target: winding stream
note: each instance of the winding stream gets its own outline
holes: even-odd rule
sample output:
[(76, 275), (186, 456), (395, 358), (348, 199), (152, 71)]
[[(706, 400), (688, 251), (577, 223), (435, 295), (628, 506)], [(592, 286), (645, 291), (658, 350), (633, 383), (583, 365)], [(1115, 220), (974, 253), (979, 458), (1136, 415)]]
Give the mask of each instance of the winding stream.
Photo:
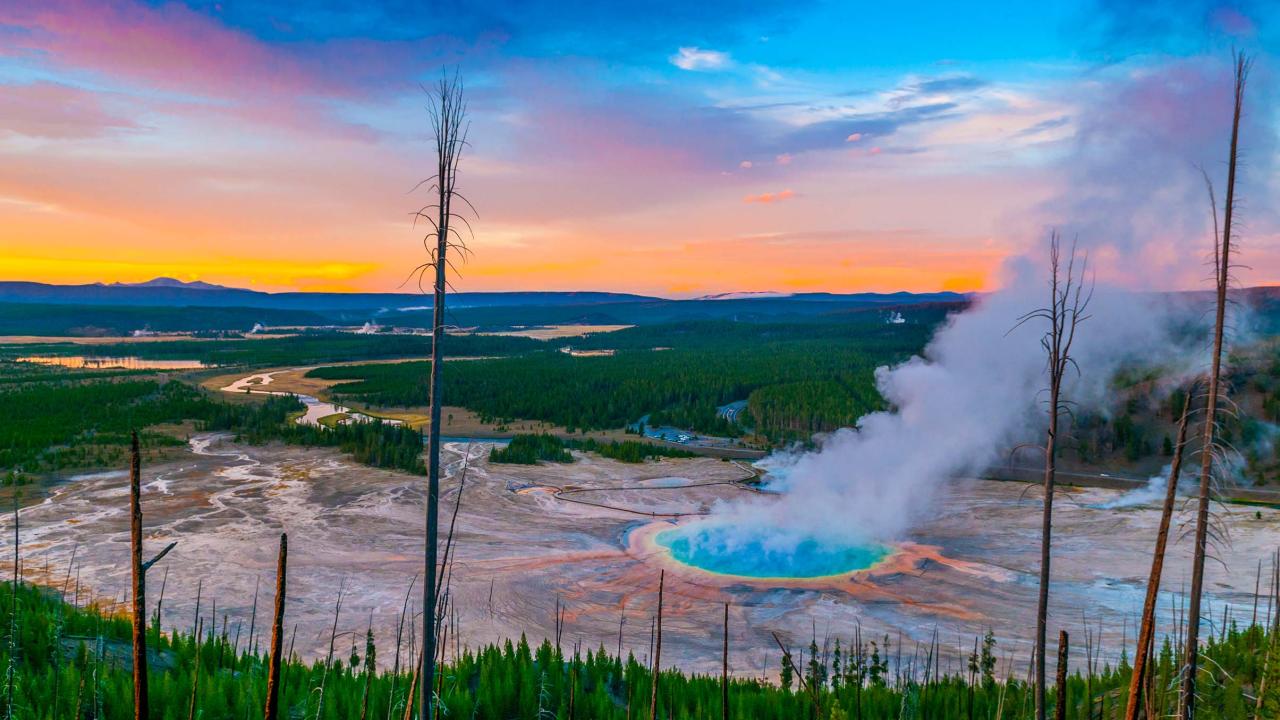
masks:
[(376, 419), (388, 424), (401, 424), (400, 420), (374, 417), (331, 402), (321, 400), (314, 396), (299, 393), (258, 389), (272, 384), (275, 375), (283, 372), (308, 371), (315, 367), (298, 367), (253, 374), (240, 379), (222, 388), (222, 392), (263, 394), (295, 397), (306, 406), (305, 413), (295, 421), (300, 424), (318, 425), (320, 419), (337, 414), (347, 415), (338, 424), (346, 424), (354, 422), (368, 422)]

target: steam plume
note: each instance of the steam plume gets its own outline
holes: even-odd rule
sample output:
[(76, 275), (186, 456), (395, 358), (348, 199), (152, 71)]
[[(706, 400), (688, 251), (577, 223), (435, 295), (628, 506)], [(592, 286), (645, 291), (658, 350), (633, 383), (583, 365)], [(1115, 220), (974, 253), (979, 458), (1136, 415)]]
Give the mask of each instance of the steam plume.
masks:
[[(1021, 315), (1044, 304), (1048, 295), (1040, 253), (1032, 251), (1006, 262), (1001, 290), (981, 298), (971, 309), (946, 321), (921, 356), (877, 372), (877, 384), (892, 409), (863, 416), (856, 429), (839, 430), (824, 440), (816, 452), (776, 457), (771, 461), (781, 468), (771, 486), (783, 496), (719, 504), (705, 522), (736, 527), (744, 540), (767, 536), (770, 549), (784, 551), (805, 541), (860, 542), (900, 538), (937, 495), (940, 485), (956, 475), (979, 472), (1002, 460), (1008, 448), (1042, 435), (1043, 409), (1039, 404), (1045, 366), (1038, 327), (1028, 324), (1010, 333)], [(1107, 385), (1121, 364), (1137, 360), (1160, 363), (1177, 375), (1197, 368), (1199, 344), (1180, 345), (1167, 329), (1182, 317), (1158, 296), (1121, 288), (1116, 281), (1143, 289), (1193, 286), (1206, 273), (1203, 262), (1211, 246), (1210, 216), (1199, 168), (1218, 169), (1210, 160), (1224, 153), (1229, 104), (1214, 101), (1231, 86), (1224, 63), (1202, 59), (1197, 66), (1176, 63), (1124, 76), (1093, 92), (1094, 104), (1081, 107), (1074, 144), (1056, 172), (1066, 185), (1057, 198), (1040, 210), (1038, 227), (1023, 229), (1026, 237), (1041, 235), (1045, 226), (1063, 227), (1078, 237), (1100, 279), (1088, 322), (1081, 328), (1073, 353), (1082, 371), (1067, 390), (1069, 398), (1085, 407), (1105, 408)], [(1269, 167), (1274, 130), (1267, 104), (1251, 121), (1252, 143), (1263, 149), (1262, 164)], [(732, 534), (718, 533), (728, 548), (735, 544)], [(1251, 192), (1266, 192), (1260, 179)]]

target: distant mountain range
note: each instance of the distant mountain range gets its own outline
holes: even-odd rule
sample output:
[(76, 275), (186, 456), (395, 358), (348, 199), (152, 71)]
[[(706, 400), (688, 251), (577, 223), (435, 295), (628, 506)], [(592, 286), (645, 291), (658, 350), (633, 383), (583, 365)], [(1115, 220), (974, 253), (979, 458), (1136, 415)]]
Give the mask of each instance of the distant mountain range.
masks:
[(109, 287), (150, 287), (183, 288), (205, 290), (223, 290), (232, 289), (224, 286), (197, 281), (185, 282), (174, 278), (164, 277), (158, 277), (146, 282), (138, 283), (112, 283)]
[[(117, 283), (109, 284), (59, 285), (31, 282), (0, 282), (0, 302), (23, 303), (137, 306), (169, 306), (232, 307), (320, 311), (372, 311), (430, 307), (430, 297), (415, 293), (356, 293), (296, 292), (268, 293), (238, 288), (230, 288), (202, 282), (188, 282), (162, 277), (143, 283), (129, 284)], [(482, 292), (450, 294), (450, 304), (456, 308), (501, 306), (547, 306), (656, 300), (647, 296), (602, 292)]]
[[(141, 330), (209, 330), (248, 331), (254, 327), (311, 326), (426, 328), (432, 325), (431, 298), (417, 293), (268, 293), (163, 277), (142, 283), (59, 285), (29, 282), (0, 282), (0, 335), (94, 335), (127, 334)], [(806, 293), (760, 292), (724, 293), (689, 299), (675, 299), (611, 292), (451, 292), (446, 322), (455, 327), (485, 329), (571, 324), (638, 325), (708, 321), (767, 323), (841, 322), (863, 313), (879, 313), (886, 322), (913, 322), (913, 318), (960, 310), (974, 295), (949, 292), (919, 293)], [(1261, 312), (1266, 332), (1280, 332), (1280, 287), (1261, 287), (1238, 290), (1236, 296)], [(1203, 292), (1169, 293), (1175, 303), (1195, 303), (1208, 298)]]
[(699, 296), (691, 301), (726, 301), (787, 299), (806, 302), (828, 302), (843, 303), (847, 302), (897, 304), (913, 304), (923, 302), (957, 302), (967, 300), (971, 295), (946, 291), (927, 293), (911, 293), (903, 291), (892, 293), (874, 293), (870, 292), (842, 294), (821, 292), (793, 293), (770, 291), (749, 291), (745, 292), (731, 292)]
[[(142, 283), (59, 285), (31, 282), (0, 282), (0, 302), (81, 305), (237, 307), (324, 312), (379, 313), (430, 309), (430, 297), (415, 293), (354, 293), (300, 292), (268, 293), (201, 282), (185, 282), (173, 278), (161, 277)], [(492, 307), (550, 307), (607, 305), (631, 303), (652, 304), (718, 302), (779, 304), (821, 302), (841, 305), (888, 304), (912, 304), (922, 302), (960, 302), (968, 299), (966, 295), (949, 292), (913, 294), (905, 293), (726, 293), (687, 300), (678, 300), (633, 294), (589, 291), (585, 292), (463, 292), (450, 294), (450, 307), (457, 310)]]
[[(367, 323), (382, 327), (425, 328), (432, 326), (431, 297), (416, 293), (357, 293), (295, 292), (269, 293), (162, 277), (141, 283), (58, 285), (30, 282), (0, 282), (0, 334), (62, 335), (125, 334), (140, 330), (248, 330), (256, 326), (361, 326)], [(612, 292), (462, 292), (449, 294), (447, 323), (454, 326), (486, 329), (562, 324), (633, 325), (712, 320), (744, 322), (811, 322), (851, 312), (875, 311), (893, 307), (960, 306), (970, 298), (959, 293), (726, 293), (691, 299), (674, 299)]]

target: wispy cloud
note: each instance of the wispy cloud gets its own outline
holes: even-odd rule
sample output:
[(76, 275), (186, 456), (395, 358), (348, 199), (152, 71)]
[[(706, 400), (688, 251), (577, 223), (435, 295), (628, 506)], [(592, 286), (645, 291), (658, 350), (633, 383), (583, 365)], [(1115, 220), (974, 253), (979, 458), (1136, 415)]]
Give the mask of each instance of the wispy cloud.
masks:
[(1063, 115), (1047, 119), (1036, 123), (1013, 134), (1013, 138), (1024, 138), (1038, 136), (1050, 131), (1065, 127), (1071, 123), (1071, 117)]
[(991, 85), (989, 81), (967, 74), (953, 74), (944, 76), (926, 77), (910, 77), (906, 82), (887, 94), (887, 104), (892, 108), (900, 108), (947, 101), (956, 102), (964, 98), (973, 96)]
[(768, 192), (756, 195), (749, 195), (744, 198), (743, 202), (746, 204), (772, 204), (782, 202), (793, 198), (797, 195), (793, 190), (788, 189), (776, 192)]
[(728, 54), (720, 51), (708, 50), (690, 46), (679, 48), (676, 54), (670, 56), (670, 62), (677, 67), (689, 71), (703, 71), (725, 69), (733, 63)]
[(121, 114), (111, 112), (103, 107), (103, 95), (56, 83), (39, 82), (27, 85), (0, 85), (0, 135), (9, 132), (34, 138), (63, 139), (96, 137), (114, 130), (137, 128), (137, 123)]
[(906, 127), (958, 117), (961, 113), (961, 106), (951, 102), (938, 102), (876, 112), (854, 113), (833, 119), (810, 123), (793, 131), (783, 139), (784, 149), (791, 152), (840, 148), (847, 143), (855, 143), (868, 139), (887, 137)]

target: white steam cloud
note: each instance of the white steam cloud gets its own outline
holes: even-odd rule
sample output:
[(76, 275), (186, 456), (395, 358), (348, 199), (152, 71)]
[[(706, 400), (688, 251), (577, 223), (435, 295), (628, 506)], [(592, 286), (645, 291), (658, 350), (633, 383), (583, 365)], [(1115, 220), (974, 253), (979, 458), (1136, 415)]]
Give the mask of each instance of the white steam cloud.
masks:
[[(978, 473), (1003, 460), (1005, 450), (1021, 442), (1036, 440), (1043, 423), (1042, 394), (1046, 359), (1038, 341), (1043, 328), (1031, 322), (1016, 328), (1020, 316), (1043, 303), (1048, 291), (1042, 276), (1026, 267), (1002, 292), (982, 298), (974, 308), (950, 318), (921, 355), (893, 368), (881, 368), (877, 385), (892, 409), (863, 416), (856, 429), (842, 429), (827, 437), (817, 451), (772, 460), (770, 489), (782, 492), (781, 497), (763, 497), (716, 506), (712, 521), (735, 525), (753, 533), (765, 530), (776, 537), (775, 546), (794, 545), (809, 538), (840, 543), (898, 539), (928, 506), (940, 483), (958, 475)], [(1071, 397), (1080, 400), (1103, 397), (1106, 384), (1122, 363), (1155, 357), (1165, 361), (1186, 356), (1166, 335), (1167, 317), (1148, 297), (1099, 287), (1090, 306), (1094, 316), (1081, 326), (1074, 352), (1083, 373), (1069, 387)]]
[[(1149, 477), (1146, 484), (1128, 491), (1119, 496), (1092, 506), (1100, 509), (1113, 509), (1160, 505), (1166, 496), (1168, 479), (1172, 470), (1170, 465), (1166, 465), (1159, 473)], [(1180, 474), (1179, 487), (1189, 487), (1194, 476), (1194, 472), (1185, 472)]]
[[(842, 429), (825, 438), (816, 451), (772, 458), (771, 488), (782, 494), (718, 504), (704, 522), (735, 527), (738, 537), (779, 551), (807, 541), (860, 542), (900, 539), (936, 496), (941, 484), (958, 475), (978, 473), (1003, 460), (1011, 446), (1043, 440), (1046, 357), (1039, 341), (1044, 325), (1033, 321), (1013, 330), (1022, 315), (1048, 302), (1043, 240), (1034, 251), (1006, 263), (1001, 291), (980, 298), (972, 308), (947, 320), (920, 357), (877, 373), (878, 386), (892, 409), (863, 416), (856, 429)], [(1075, 118), (1076, 135), (1055, 174), (1065, 183), (1058, 198), (1041, 208), (1035, 229), (1022, 228), (1023, 237), (1045, 237), (1049, 226), (1065, 228), (1068, 239), (1076, 235), (1098, 273), (1098, 287), (1072, 352), (1082, 373), (1068, 382), (1067, 396), (1084, 408), (1106, 408), (1106, 391), (1117, 369), (1129, 361), (1162, 364), (1171, 379), (1199, 368), (1207, 355), (1201, 342), (1179, 347), (1169, 327), (1198, 319), (1201, 308), (1174, 310), (1161, 296), (1120, 289), (1121, 284), (1145, 290), (1189, 287), (1208, 274), (1203, 262), (1211, 250), (1211, 220), (1198, 165), (1219, 175), (1228, 139), (1230, 78), (1225, 56), (1193, 65), (1182, 63), (1113, 78), (1107, 87), (1094, 87)], [(1268, 89), (1253, 87), (1262, 104), (1251, 106), (1243, 142), (1263, 153), (1241, 186), (1246, 195), (1265, 196), (1267, 189), (1257, 166), (1270, 167), (1275, 130)], [(1265, 212), (1251, 219), (1269, 223)]]

